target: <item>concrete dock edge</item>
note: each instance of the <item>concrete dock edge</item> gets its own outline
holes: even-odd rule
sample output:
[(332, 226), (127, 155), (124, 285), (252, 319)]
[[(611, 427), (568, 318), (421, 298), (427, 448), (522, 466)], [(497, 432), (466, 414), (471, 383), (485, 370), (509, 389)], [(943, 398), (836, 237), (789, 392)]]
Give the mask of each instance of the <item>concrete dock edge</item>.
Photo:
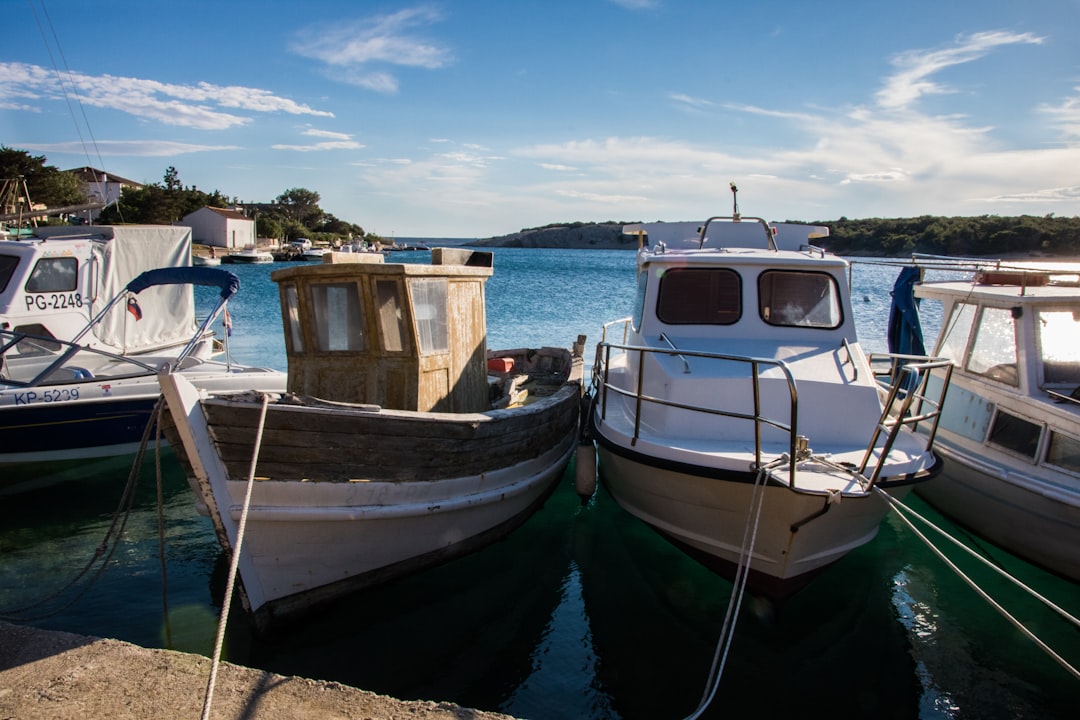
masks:
[[(113, 720), (175, 720), (179, 718), (200, 718), (212, 663), (208, 657), (167, 650), (145, 648), (119, 641), (45, 630), (0, 622), (0, 718), (71, 720), (106, 718)], [(506, 715), (463, 708), (450, 702), (402, 701), (333, 682), (283, 676), (227, 663), (219, 664), (210, 717), (219, 720), (249, 720), (293, 718), (384, 720), (407, 718), (411, 720), (514, 720)]]

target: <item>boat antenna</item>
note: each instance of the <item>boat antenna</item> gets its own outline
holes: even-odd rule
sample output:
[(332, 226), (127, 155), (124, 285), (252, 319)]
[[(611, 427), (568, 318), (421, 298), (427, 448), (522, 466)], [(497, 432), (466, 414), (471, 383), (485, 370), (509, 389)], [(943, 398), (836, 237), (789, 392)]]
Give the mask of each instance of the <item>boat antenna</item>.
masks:
[(733, 220), (738, 221), (740, 220), (740, 214), (737, 199), (737, 195), (738, 189), (734, 181), (729, 183), (733, 196)]

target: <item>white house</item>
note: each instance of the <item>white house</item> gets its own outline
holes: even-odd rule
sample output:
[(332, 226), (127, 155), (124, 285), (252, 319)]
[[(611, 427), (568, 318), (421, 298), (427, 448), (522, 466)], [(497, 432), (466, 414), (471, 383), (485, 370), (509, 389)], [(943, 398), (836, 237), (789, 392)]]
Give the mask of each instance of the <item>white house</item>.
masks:
[(176, 225), (192, 227), (192, 239), (195, 243), (236, 250), (256, 245), (255, 222), (239, 211), (215, 207), (204, 207), (185, 216)]
[[(101, 203), (104, 207), (116, 202), (125, 188), (141, 189), (143, 184), (88, 166), (67, 170), (83, 182), (87, 198), (89, 203)], [(77, 213), (88, 222), (92, 222), (100, 214), (100, 210), (88, 211)]]

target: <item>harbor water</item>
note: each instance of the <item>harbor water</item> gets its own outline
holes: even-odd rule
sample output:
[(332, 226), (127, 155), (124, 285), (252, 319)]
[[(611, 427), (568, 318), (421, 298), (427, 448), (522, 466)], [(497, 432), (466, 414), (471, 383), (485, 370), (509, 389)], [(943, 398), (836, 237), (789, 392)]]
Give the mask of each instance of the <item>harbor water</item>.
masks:
[[(239, 611), (229, 620), (223, 660), (276, 673), (335, 681), (398, 698), (446, 701), (534, 720), (677, 720), (694, 711), (702, 697), (733, 585), (707, 571), (619, 508), (602, 488), (585, 504), (574, 494), (573, 465), (542, 509), (503, 542), (429, 571), (355, 594), (328, 609), (266, 637), (255, 636)], [(716, 696), (702, 718), (776, 718), (808, 713), (828, 718), (1074, 718), (1080, 701), (1080, 683), (974, 591), (895, 516), (890, 516), (874, 541), (850, 554), (780, 606), (752, 596), (744, 600)], [(212, 653), (227, 566), (208, 520), (200, 515), (176, 459), (167, 453), (157, 459), (152, 445), (141, 465), (128, 458), (86, 466), (50, 484), (0, 496), (0, 618), (7, 621), (208, 655)], [(494, 249), (494, 274), (487, 286), (488, 347), (566, 346), (585, 333), (591, 359), (603, 322), (629, 315), (633, 297), (634, 253), (623, 251), (513, 249)], [(229, 266), (241, 279), (241, 291), (231, 303), (231, 357), (246, 364), (286, 368), (277, 291), (269, 265)], [(1080, 663), (1080, 631), (993, 573), (943, 545), (951, 557), (1028, 628), (1075, 666)], [(1074, 616), (1080, 615), (1080, 586), (1049, 575), (964, 532), (912, 496), (907, 503)], [(867, 350), (883, 351), (894, 268), (856, 264), (852, 291), (862, 343)], [(118, 513), (130, 478), (137, 480), (127, 516)], [(399, 253), (389, 260), (428, 261), (422, 253)], [(199, 291), (199, 307), (208, 307), (212, 291)]]

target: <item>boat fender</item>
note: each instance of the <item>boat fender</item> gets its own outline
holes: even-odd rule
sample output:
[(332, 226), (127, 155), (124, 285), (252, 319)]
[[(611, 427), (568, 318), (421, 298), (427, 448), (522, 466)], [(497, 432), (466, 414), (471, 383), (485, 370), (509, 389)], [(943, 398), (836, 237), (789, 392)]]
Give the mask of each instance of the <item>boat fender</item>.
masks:
[(579, 444), (576, 451), (575, 470), (575, 488), (584, 506), (595, 493), (597, 483), (596, 478), (596, 451), (592, 442)]

